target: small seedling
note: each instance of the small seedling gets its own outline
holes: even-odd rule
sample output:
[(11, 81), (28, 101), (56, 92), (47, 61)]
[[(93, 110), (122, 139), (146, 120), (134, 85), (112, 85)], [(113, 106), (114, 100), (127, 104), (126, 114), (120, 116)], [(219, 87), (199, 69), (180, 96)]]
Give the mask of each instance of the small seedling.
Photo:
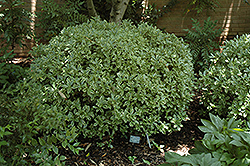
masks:
[(159, 151), (160, 151), (160, 147), (156, 142), (152, 141), (152, 142)]
[(142, 159), (145, 164), (150, 165), (151, 163), (149, 161)]
[(130, 163), (134, 164), (134, 160), (138, 157), (134, 156), (129, 156), (128, 159), (132, 162)]
[(161, 153), (164, 154), (164, 149), (163, 151), (164, 145), (160, 145), (160, 147), (156, 142), (152, 141), (152, 142)]

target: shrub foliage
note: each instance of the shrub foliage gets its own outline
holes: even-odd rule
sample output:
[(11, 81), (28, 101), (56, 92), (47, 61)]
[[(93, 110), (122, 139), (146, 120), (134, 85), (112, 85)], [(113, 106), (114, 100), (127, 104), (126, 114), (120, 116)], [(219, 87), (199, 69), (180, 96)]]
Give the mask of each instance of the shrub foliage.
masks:
[(213, 64), (209, 69), (205, 71), (200, 81), (202, 86), (203, 94), (203, 102), (211, 113), (212, 110), (215, 113), (225, 116), (237, 116), (243, 118), (249, 117), (250, 105), (250, 90), (249, 86), (250, 78), (250, 72), (249, 68), (250, 60), (250, 35), (243, 35), (240, 37), (238, 37), (231, 41), (227, 41), (222, 53), (217, 52), (212, 59)]
[[(146, 24), (141, 24), (138, 28), (125, 21), (121, 26), (96, 19), (78, 26), (71, 27), (64, 29), (60, 35), (52, 40), (48, 45), (41, 45), (34, 49), (32, 54), (39, 57), (32, 66), (30, 85), (40, 85), (41, 96), (44, 109), (38, 110), (43, 126), (48, 126), (57, 130), (62, 126), (75, 126), (87, 137), (99, 136), (101, 137), (107, 133), (112, 136), (118, 130), (124, 133), (130, 128), (150, 134), (160, 132), (172, 131), (173, 127), (179, 128), (181, 121), (186, 118), (185, 110), (188, 102), (192, 96), (190, 92), (192, 87), (192, 72), (191, 57), (189, 51), (183, 41), (173, 35), (165, 34), (153, 27)], [(43, 118), (45, 117), (50, 117), (53, 119)]]
[(12, 126), (10, 131), (14, 134), (1, 136), (0, 142), (7, 143), (0, 152), (1, 162), (23, 165), (28, 165), (28, 161), (33, 161), (37, 164), (50, 165), (61, 165), (66, 157), (59, 155), (62, 148), (69, 149), (77, 155), (82, 148), (78, 144), (79, 135), (86, 137), (102, 137), (107, 134), (111, 138), (117, 130), (124, 133), (136, 130), (143, 133), (151, 134), (161, 132), (170, 132), (180, 128), (182, 120), (186, 119), (185, 109), (192, 96), (191, 92), (193, 72), (190, 53), (187, 45), (180, 39), (173, 35), (165, 34), (153, 27), (146, 24), (142, 24), (136, 27), (126, 20), (120, 25), (96, 19), (80, 25), (66, 28), (56, 37), (51, 40), (48, 45), (40, 45), (33, 49), (32, 55), (36, 57), (28, 72), (28, 76), (16, 85), (16, 90), (11, 87), (0, 90), (2, 96), (11, 100), (1, 100), (1, 121), (0, 126)]

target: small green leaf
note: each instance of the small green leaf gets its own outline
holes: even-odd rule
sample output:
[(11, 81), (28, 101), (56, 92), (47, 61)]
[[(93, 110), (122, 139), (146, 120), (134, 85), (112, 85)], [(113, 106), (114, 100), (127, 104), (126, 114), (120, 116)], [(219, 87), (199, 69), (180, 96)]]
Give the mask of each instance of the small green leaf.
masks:
[(69, 144), (68, 146), (71, 151), (74, 152), (75, 150), (75, 148), (71, 145)]
[(50, 136), (48, 136), (47, 139), (47, 143), (48, 145), (52, 145), (52, 141)]
[(85, 149), (80, 147), (79, 147), (75, 148), (80, 151)]
[(213, 130), (205, 126), (198, 126), (198, 127), (202, 132), (207, 133), (212, 133), (213, 131)]
[(231, 118), (228, 122), (227, 128), (229, 129), (233, 127), (232, 126), (235, 120), (233, 119), (235, 118)]
[(195, 148), (190, 150), (189, 153), (194, 154), (206, 153), (209, 152), (206, 148), (202, 143), (201, 141), (195, 141)]
[(12, 135), (14, 133), (8, 132), (10, 131), (6, 131), (2, 134), (5, 135)]
[(151, 163), (149, 161), (142, 159), (145, 164), (150, 165)]
[(234, 162), (235, 158), (233, 155), (225, 152), (226, 153), (222, 153), (221, 156), (220, 161), (223, 161), (227, 163), (227, 165), (229, 165)]
[(73, 144), (73, 146), (77, 146), (81, 143), (79, 142), (77, 142)]
[(202, 119), (201, 120), (201, 121), (206, 127), (212, 131), (218, 131), (216, 127), (215, 128), (215, 124), (214, 126), (210, 121)]
[(4, 145), (8, 145), (8, 142), (4, 141), (0, 141), (0, 147)]
[(248, 129), (250, 129), (250, 122), (247, 122)]
[(69, 137), (70, 135), (70, 131), (68, 129), (66, 132), (66, 136)]
[(61, 163), (59, 159), (59, 155), (55, 157), (54, 160), (55, 164), (57, 165), (61, 165)]
[(244, 147), (245, 145), (240, 142), (236, 140), (232, 140), (230, 143), (230, 144), (240, 147)]
[(40, 145), (45, 146), (46, 144), (45, 140), (39, 137), (39, 139), (38, 137)]
[(68, 143), (66, 139), (64, 142), (62, 142), (63, 149), (64, 147), (65, 149), (67, 145), (68, 147)]
[(210, 113), (209, 115), (211, 120), (211, 121), (215, 127), (216, 127), (219, 132), (221, 132), (221, 131), (223, 128), (223, 122), (219, 117), (214, 115)]
[(36, 139), (32, 139), (31, 143), (33, 146), (37, 146), (38, 143)]
[(55, 136), (53, 134), (51, 137), (52, 142), (55, 143), (57, 142), (57, 140)]
[(37, 164), (39, 164), (43, 162), (43, 160), (42, 159), (38, 159), (34, 162)]
[(67, 158), (65, 156), (61, 155), (60, 157), (60, 161), (66, 160)]
[(54, 153), (58, 154), (58, 148), (54, 145), (52, 145), (52, 150), (53, 148)]
[(62, 98), (67, 99), (65, 95), (59, 90), (58, 92)]

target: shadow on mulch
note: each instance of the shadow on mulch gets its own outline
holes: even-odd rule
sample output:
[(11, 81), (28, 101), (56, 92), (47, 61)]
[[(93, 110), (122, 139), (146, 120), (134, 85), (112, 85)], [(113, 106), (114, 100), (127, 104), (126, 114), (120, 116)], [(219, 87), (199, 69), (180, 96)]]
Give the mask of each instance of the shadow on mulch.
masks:
[[(67, 156), (66, 165), (75, 166), (91, 165), (106, 166), (132, 166), (138, 165), (143, 166), (149, 165), (144, 162), (147, 161), (151, 163), (150, 165), (153, 166), (161, 164), (165, 162), (164, 156), (163, 156), (161, 151), (155, 146), (152, 143), (150, 149), (146, 138), (141, 136), (141, 140), (139, 144), (133, 144), (129, 142), (129, 138), (122, 137), (120, 136), (116, 136), (111, 143), (113, 147), (108, 147), (107, 145), (100, 147), (96, 145), (97, 140), (92, 139), (85, 139), (80, 142), (82, 142), (81, 146), (86, 150), (80, 151), (78, 156), (74, 155), (70, 150), (62, 152), (61, 154)], [(194, 141), (203, 139), (204, 134), (196, 127), (201, 125), (200, 122), (191, 120), (189, 121), (183, 122), (183, 127), (180, 131), (172, 133), (168, 135), (158, 134), (150, 137), (151, 142), (153, 141), (163, 148), (162, 148), (165, 152), (170, 150), (173, 151), (179, 151), (186, 155), (188, 150), (194, 147)], [(133, 164), (129, 159), (129, 156), (134, 156), (136, 157)], [(105, 142), (105, 138), (101, 141)]]

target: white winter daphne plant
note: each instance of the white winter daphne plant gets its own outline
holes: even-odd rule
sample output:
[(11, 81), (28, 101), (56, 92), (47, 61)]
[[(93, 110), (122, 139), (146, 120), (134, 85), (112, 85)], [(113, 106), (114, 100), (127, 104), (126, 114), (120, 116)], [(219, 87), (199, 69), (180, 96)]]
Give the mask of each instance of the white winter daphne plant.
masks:
[[(81, 25), (66, 28), (56, 37), (51, 40), (48, 45), (40, 45), (33, 49), (32, 54), (35, 58), (25, 79), (17, 87), (17, 94), (11, 97), (12, 105), (3, 105), (6, 110), (2, 117), (1, 121), (6, 121), (15, 126), (15, 135), (19, 142), (26, 143), (19, 147), (21, 161), (23, 151), (38, 164), (62, 165), (64, 158), (60, 153), (61, 149), (68, 149), (77, 154), (83, 149), (79, 145), (79, 138), (93, 138), (107, 136), (113, 137), (116, 132), (120, 132), (126, 134), (135, 130), (148, 135), (161, 132), (165, 133), (180, 129), (182, 120), (187, 118), (185, 111), (192, 97), (193, 79), (193, 71), (190, 51), (184, 41), (171, 34), (166, 34), (147, 24), (142, 24), (137, 27), (132, 25), (131, 22), (125, 21), (120, 25), (95, 19)], [(7, 157), (16, 152), (15, 146), (11, 154), (9, 148), (0, 153)], [(9, 141), (14, 147), (13, 137)], [(27, 165), (27, 163), (22, 163), (18, 165)]]
[(185, 111), (192, 96), (193, 79), (193, 72), (191, 60), (191, 55), (187, 46), (184, 41), (171, 34), (166, 34), (155, 28), (146, 24), (142, 24), (137, 27), (126, 21), (119, 25), (114, 23), (110, 23), (97, 19), (81, 25), (65, 28), (59, 36), (52, 39), (48, 45), (40, 45), (32, 51), (33, 56), (37, 57), (32, 66), (30, 85), (35, 84), (40, 85), (40, 93), (43, 94), (43, 100), (37, 114), (40, 118), (43, 126), (47, 126), (61, 132), (63, 127), (72, 128), (74, 125), (78, 131), (86, 137), (91, 137), (98, 136), (101, 138), (106, 134), (112, 136), (118, 130), (125, 133), (131, 130), (136, 130), (145, 133), (151, 134), (160, 132), (164, 133), (179, 129), (181, 125), (181, 121), (187, 118)]
[(212, 59), (212, 63), (209, 69), (205, 70), (204, 74), (200, 74), (202, 78), (199, 81), (202, 92), (203, 93), (202, 100), (204, 104), (209, 112), (217, 114), (224, 117), (233, 117), (242, 118), (250, 120), (249, 118), (250, 110), (250, 70), (249, 66), (250, 62), (250, 36), (246, 34), (226, 42), (221, 53), (217, 52), (213, 55)]

